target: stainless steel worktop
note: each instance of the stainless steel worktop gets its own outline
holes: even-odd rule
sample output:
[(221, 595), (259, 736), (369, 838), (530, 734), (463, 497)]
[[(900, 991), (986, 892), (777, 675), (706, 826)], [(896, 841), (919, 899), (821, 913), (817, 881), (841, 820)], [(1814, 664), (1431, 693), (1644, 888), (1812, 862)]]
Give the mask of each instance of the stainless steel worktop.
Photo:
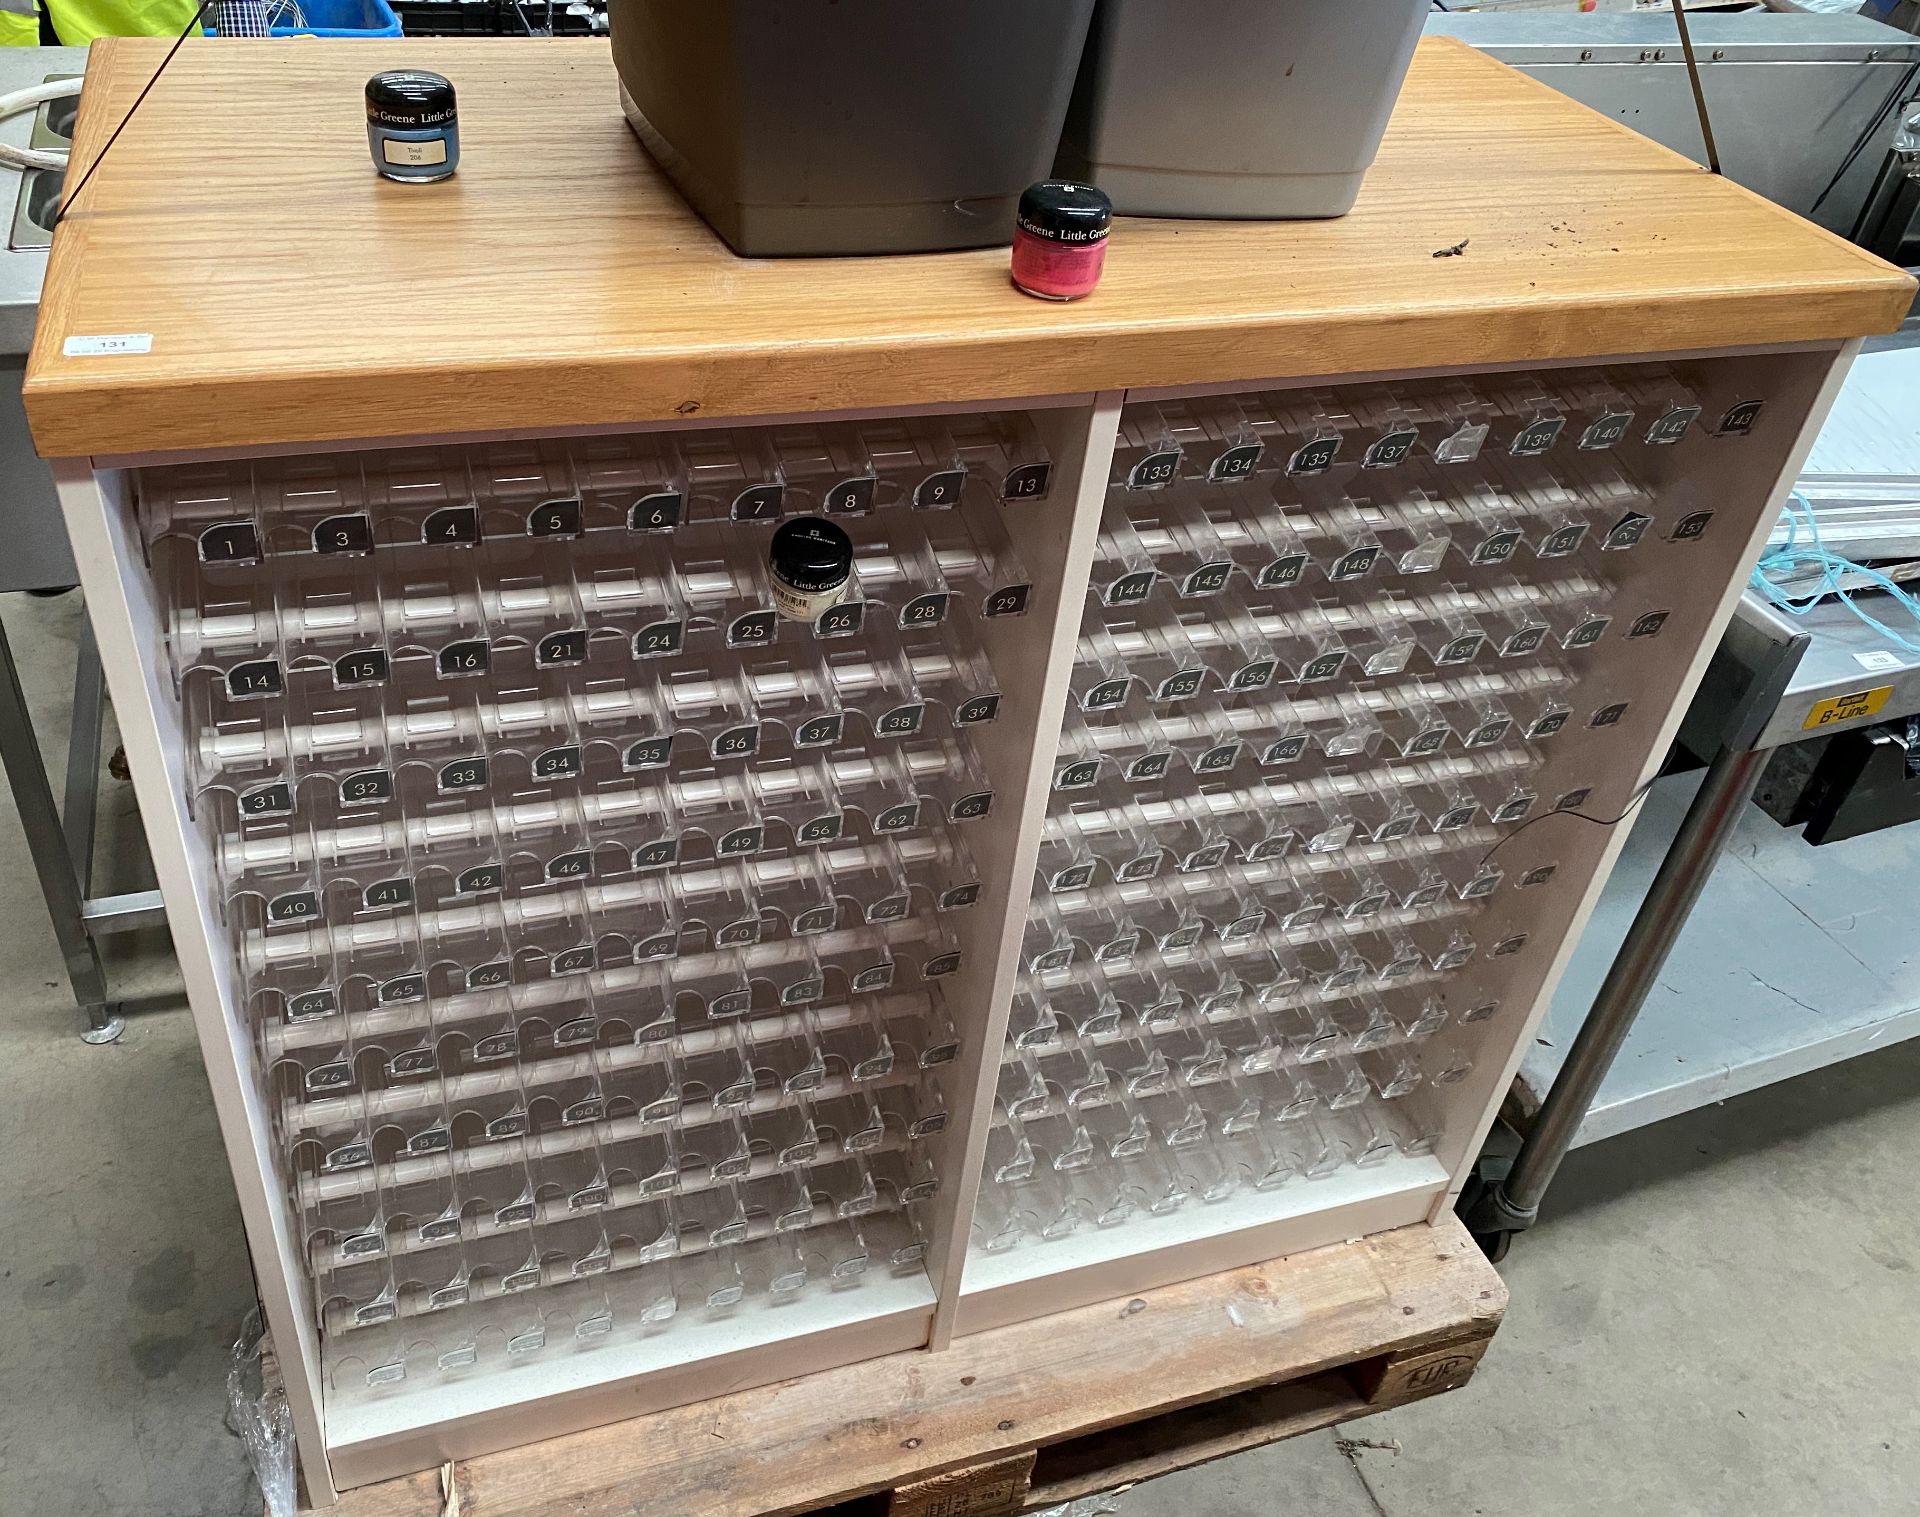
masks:
[[(24, 357), (31, 344), (47, 260), (46, 249), (15, 249), (10, 240), (0, 251), (0, 358)], [(85, 48), (0, 48), (0, 94), (35, 85), (51, 75), (83, 73), (86, 60)], [(23, 173), (10, 165), (0, 164), (0, 226), (12, 229)], [(0, 141), (26, 147), (35, 121), (35, 112), (25, 112), (0, 122)]]

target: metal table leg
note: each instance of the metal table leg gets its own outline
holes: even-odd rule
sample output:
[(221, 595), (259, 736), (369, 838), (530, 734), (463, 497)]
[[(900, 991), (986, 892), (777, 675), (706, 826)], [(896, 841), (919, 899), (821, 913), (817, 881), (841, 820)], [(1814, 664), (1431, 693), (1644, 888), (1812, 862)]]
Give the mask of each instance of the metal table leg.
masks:
[(1722, 750), (1711, 766), (1638, 912), (1560, 1072), (1549, 1091), (1506, 1179), (1485, 1186), (1466, 1213), (1467, 1226), (1484, 1239), (1499, 1239), (1533, 1225), (1543, 1197), (1654, 984), (1768, 763), (1770, 750)]
[(92, 1044), (116, 1040), (125, 1027), (117, 1007), (109, 1004), (105, 974), (94, 943), (84, 921), (84, 892), (37, 742), (4, 626), (0, 626), (0, 753), (65, 963), (73, 993), (88, 1021), (81, 1037)]

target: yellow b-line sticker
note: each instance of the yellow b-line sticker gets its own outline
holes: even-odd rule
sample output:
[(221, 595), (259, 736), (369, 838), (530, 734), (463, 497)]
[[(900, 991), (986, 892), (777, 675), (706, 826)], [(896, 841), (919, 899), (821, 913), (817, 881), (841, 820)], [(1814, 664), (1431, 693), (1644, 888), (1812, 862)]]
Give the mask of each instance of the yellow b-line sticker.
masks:
[(1893, 686), (1882, 686), (1849, 693), (1823, 700), (1812, 707), (1803, 725), (1803, 730), (1811, 730), (1868, 717), (1877, 713), (1885, 706), (1893, 691)]

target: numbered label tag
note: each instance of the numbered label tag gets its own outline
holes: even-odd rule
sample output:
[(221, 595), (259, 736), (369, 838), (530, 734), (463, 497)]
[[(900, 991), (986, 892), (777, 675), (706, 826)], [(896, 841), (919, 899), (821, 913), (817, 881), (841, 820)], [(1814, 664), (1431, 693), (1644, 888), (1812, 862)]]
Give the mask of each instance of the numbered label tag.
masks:
[(1115, 871), (1116, 878), (1125, 884), (1154, 877), (1159, 873), (1164, 855), (1157, 850), (1126, 862)]
[(872, 723), (876, 737), (896, 738), (915, 735), (921, 731), (924, 721), (926, 706), (917, 702), (896, 707), (883, 713)]
[(1287, 475), (1296, 477), (1316, 475), (1327, 471), (1337, 459), (1343, 442), (1339, 435), (1319, 437), (1309, 441), (1291, 455), (1286, 469)]
[(1477, 655), (1484, 641), (1484, 636), (1478, 632), (1453, 638), (1443, 645), (1435, 657), (1435, 664), (1445, 666), (1471, 662)]
[(894, 983), (895, 966), (890, 960), (862, 969), (850, 978), (850, 987), (856, 994), (887, 989)]
[(239, 799), (240, 815), (250, 818), (289, 814), (295, 808), (291, 784), (283, 781), (259, 787), (242, 793)]
[(760, 745), (760, 728), (753, 724), (745, 724), (726, 729), (715, 735), (710, 744), (710, 754), (715, 760), (750, 757), (757, 753)]
[(1123, 574), (1108, 586), (1103, 597), (1106, 604), (1117, 607), (1140, 604), (1148, 599), (1157, 577), (1153, 569)]
[(1652, 523), (1652, 518), (1646, 514), (1635, 512), (1626, 512), (1606, 533), (1601, 544), (1602, 551), (1623, 551), (1637, 546)]
[(1292, 829), (1268, 835), (1255, 843), (1248, 851), (1248, 859), (1252, 862), (1270, 861), (1284, 856), (1297, 839), (1297, 835)]
[(1443, 882), (1435, 882), (1418, 887), (1403, 898), (1401, 905), (1404, 910), (1424, 910), (1438, 903), (1445, 895), (1448, 886)]
[(864, 515), (872, 510), (876, 481), (874, 475), (868, 474), (844, 479), (830, 487), (823, 496), (823, 508), (828, 515)]
[(580, 849), (557, 855), (547, 861), (544, 867), (544, 877), (549, 880), (574, 880), (591, 878), (593, 871), (593, 856), (590, 850)]
[(1669, 541), (1678, 542), (1699, 540), (1704, 535), (1715, 514), (1712, 510), (1703, 510), (1687, 514), (1678, 520), (1669, 534)]
[(955, 726), (968, 726), (989, 723), (998, 718), (1002, 697), (997, 692), (972, 697), (962, 702), (954, 711), (952, 719)]
[(430, 513), (422, 523), (421, 540), (424, 546), (473, 546), (480, 541), (479, 513), (476, 505), (465, 505), (441, 508)]
[(280, 695), (284, 690), (284, 678), (282, 668), (278, 660), (269, 659), (248, 662), (235, 666), (227, 672), (225, 683), (229, 696), (234, 699), (257, 699)]
[(1563, 646), (1570, 649), (1590, 647), (1599, 641), (1611, 623), (1611, 617), (1595, 615), (1584, 619), (1571, 628), (1563, 639)]
[(666, 767), (671, 763), (672, 739), (669, 735), (634, 742), (625, 749), (622, 758), (623, 770), (636, 771)]
[(1513, 725), (1510, 718), (1501, 717), (1488, 720), (1471, 729), (1464, 741), (1467, 748), (1478, 748), (1496, 745), (1504, 738)]
[(740, 857), (758, 853), (764, 847), (764, 827), (753, 825), (732, 830), (721, 835), (715, 846), (716, 857)]
[(1550, 630), (1545, 623), (1532, 623), (1513, 632), (1500, 646), (1499, 651), (1501, 657), (1517, 657), (1535, 652), (1542, 646)]
[(1180, 862), (1182, 872), (1196, 872), (1214, 869), (1224, 863), (1230, 851), (1230, 844), (1224, 841), (1213, 843), (1192, 851)]
[(1291, 553), (1273, 559), (1261, 568), (1257, 577), (1257, 587), (1264, 589), (1281, 589), (1297, 585), (1303, 577), (1307, 561), (1305, 553)]
[(1470, 556), (1470, 560), (1474, 565), (1486, 566), (1502, 564), (1511, 559), (1521, 539), (1521, 534), (1516, 530), (1509, 529), (1492, 533), (1477, 545)]
[(795, 831), (796, 843), (805, 846), (815, 845), (838, 839), (844, 833), (844, 819), (841, 813), (831, 813), (807, 820)]
[(1182, 456), (1178, 447), (1152, 452), (1133, 465), (1128, 475), (1128, 487), (1132, 489), (1151, 489), (1161, 487), (1171, 482), (1178, 474)]
[(980, 897), (982, 886), (977, 882), (970, 882), (950, 889), (938, 896), (937, 910), (944, 911), (964, 909), (976, 905)]
[(1405, 757), (1424, 757), (1440, 752), (1452, 734), (1450, 728), (1443, 724), (1435, 724), (1419, 730), (1407, 742), (1401, 751)]
[(1096, 758), (1076, 761), (1063, 767), (1057, 772), (1054, 789), (1059, 790), (1070, 790), (1086, 788), (1094, 784), (1099, 774), (1100, 760)]
[(872, 830), (877, 834), (891, 834), (909, 830), (918, 825), (920, 814), (920, 803), (917, 799), (889, 807), (879, 812), (872, 823)]
[(956, 972), (961, 967), (962, 957), (959, 952), (949, 952), (927, 960), (922, 969), (922, 978), (928, 980), (944, 977)]
[(844, 716), (839, 713), (832, 713), (806, 719), (795, 728), (793, 740), (796, 747), (808, 748), (832, 745), (840, 741), (844, 730)]
[(1090, 863), (1080, 863), (1056, 872), (1049, 883), (1054, 892), (1066, 892), (1086, 889), (1092, 882), (1095, 866)]
[(718, 948), (746, 946), (758, 942), (761, 936), (761, 924), (757, 916), (722, 925), (714, 934), (714, 944)]
[(471, 790), (484, 787), (489, 780), (489, 763), (485, 757), (469, 757), (452, 761), (440, 768), (437, 777), (437, 788), (443, 793)]
[(1215, 595), (1226, 587), (1230, 578), (1232, 566), (1228, 561), (1220, 560), (1206, 563), (1193, 570), (1182, 580), (1179, 593), (1183, 598), (1196, 598)]
[(374, 546), (373, 533), (369, 517), (359, 512), (325, 517), (313, 529), (311, 535), (312, 549), (317, 554), (363, 554), (371, 552)]
[(1208, 480), (1218, 482), (1244, 480), (1254, 474), (1263, 455), (1263, 446), (1257, 442), (1231, 446), (1215, 457), (1208, 467)]
[(783, 508), (784, 486), (779, 483), (762, 483), (747, 488), (737, 494), (731, 503), (729, 513), (732, 520), (750, 522), (775, 520), (781, 516)]
[(539, 780), (578, 780), (586, 767), (586, 761), (578, 743), (565, 743), (556, 749), (549, 749), (534, 759), (534, 779)]
[(504, 960), (498, 960), (469, 969), (464, 976), (464, 985), (467, 990), (474, 991), (504, 987), (511, 981), (510, 964)]
[(233, 521), (215, 524), (203, 530), (198, 537), (198, 555), (202, 562), (257, 562), (261, 556), (258, 533), (252, 521)]
[(1242, 752), (1241, 744), (1236, 741), (1216, 745), (1205, 750), (1194, 760), (1193, 767), (1196, 774), (1206, 775), (1226, 772), (1234, 766)]
[(1537, 456), (1550, 450), (1557, 442), (1564, 428), (1564, 418), (1542, 416), (1535, 419), (1517, 432), (1509, 448), (1510, 456), (1517, 457)]
[(652, 842), (638, 846), (633, 851), (632, 864), (636, 872), (671, 867), (679, 861), (680, 843), (676, 837)]
[(473, 1056), (477, 1062), (490, 1062), (512, 1057), (518, 1052), (517, 1032), (507, 1031), (479, 1038), (473, 1046)]
[(1750, 434), (1757, 423), (1764, 408), (1764, 402), (1756, 400), (1738, 402), (1726, 411), (1717, 430), (1720, 435), (1735, 435), (1742, 436)]
[(529, 512), (525, 522), (528, 536), (546, 538), (569, 538), (579, 536), (583, 529), (583, 509), (581, 501), (577, 496), (550, 500), (542, 503)]
[(1378, 469), (1395, 467), (1405, 462), (1418, 442), (1420, 433), (1413, 428), (1404, 428), (1387, 432), (1376, 439), (1369, 445), (1362, 459), (1362, 469)]
[(837, 923), (837, 910), (833, 905), (812, 908), (796, 915), (793, 919), (791, 931), (798, 936), (814, 935), (832, 930)]
[(627, 513), (627, 529), (636, 532), (668, 531), (676, 528), (684, 517), (684, 497), (677, 489), (651, 493), (637, 500)]
[(391, 978), (381, 983), (376, 992), (381, 1004), (401, 1004), (425, 999), (426, 991), (426, 980), (424, 974), (410, 973)]
[(830, 639), (855, 635), (861, 632), (864, 626), (866, 602), (853, 600), (831, 607), (814, 620), (814, 633), (817, 638)]
[(898, 619), (898, 625), (902, 630), (937, 625), (945, 621), (951, 597), (949, 593), (944, 591), (924, 594), (913, 598), (902, 606)]
[(436, 656), (437, 673), (444, 678), (482, 676), (490, 671), (490, 643), (485, 639), (474, 639), (449, 644), (439, 650)]
[(1572, 713), (1570, 708), (1555, 706), (1544, 711), (1526, 729), (1526, 737), (1531, 740), (1545, 739), (1558, 733), (1564, 728)]
[(1659, 635), (1671, 614), (1668, 610), (1663, 609), (1642, 614), (1631, 624), (1627, 636), (1631, 639), (1651, 638)]
[(1635, 420), (1633, 412), (1608, 412), (1593, 420), (1584, 430), (1578, 444), (1579, 449), (1586, 451), (1597, 451), (1611, 449), (1625, 436)]
[(588, 635), (584, 627), (548, 634), (539, 641), (536, 650), (536, 666), (549, 667), (583, 664), (587, 659)]
[(743, 614), (733, 619), (727, 627), (726, 643), (729, 648), (748, 646), (763, 646), (774, 642), (777, 632), (779, 615), (775, 610), (767, 609)]
[(455, 891), (457, 895), (465, 896), (485, 893), (502, 888), (504, 877), (503, 866), (495, 861), (467, 869), (457, 877)]
[(1154, 696), (1155, 701), (1172, 702), (1190, 698), (1198, 693), (1204, 685), (1206, 673), (1205, 669), (1188, 669), (1179, 671), (1163, 680), (1156, 689)]
[(1628, 703), (1620, 702), (1604, 706), (1595, 712), (1589, 723), (1590, 727), (1598, 729), (1617, 725), (1629, 709)]
[(1529, 940), (1529, 934), (1515, 934), (1495, 944), (1491, 951), (1491, 956), (1495, 958), (1506, 957), (1521, 951)]
[(401, 876), (371, 883), (363, 892), (363, 905), (368, 909), (377, 909), (411, 905), (414, 899), (414, 888), (411, 880)]
[(1050, 489), (1051, 465), (1047, 461), (1017, 465), (1003, 478), (1002, 497), (1007, 500), (1033, 500), (1045, 497)]
[(985, 597), (981, 607), (985, 617), (992, 618), (1023, 615), (1028, 611), (1031, 597), (1031, 584), (1018, 583), (997, 587)]
[(1651, 446), (1668, 446), (1678, 443), (1686, 434), (1701, 413), (1700, 406), (1671, 406), (1654, 419), (1645, 435), (1644, 442)]
[(1444, 832), (1464, 829), (1472, 824), (1479, 811), (1477, 803), (1462, 803), (1446, 810), (1435, 820), (1434, 827), (1435, 832)]
[(1577, 551), (1586, 537), (1588, 529), (1585, 523), (1573, 523), (1556, 528), (1542, 540), (1537, 550), (1538, 558), (1551, 559), (1568, 556)]
[(1524, 819), (1532, 810), (1537, 803), (1537, 796), (1530, 793), (1523, 793), (1509, 798), (1490, 813), (1490, 820), (1497, 824), (1506, 824)]
[(1227, 689), (1234, 691), (1252, 691), (1264, 689), (1271, 685), (1279, 672), (1277, 661), (1270, 659), (1261, 659), (1246, 664), (1234, 671), (1227, 682)]
[(333, 679), (336, 688), (344, 688), (384, 684), (390, 677), (388, 654), (382, 649), (368, 649), (349, 653), (336, 660), (333, 667)]
[(292, 996), (287, 1003), (287, 1014), (290, 1020), (305, 1021), (336, 1013), (340, 1009), (337, 994), (332, 988), (323, 988)]
[(1300, 683), (1313, 683), (1337, 676), (1345, 664), (1349, 651), (1343, 648), (1324, 652), (1317, 655), (1302, 666), (1298, 678)]
[(1574, 811), (1586, 803), (1592, 794), (1591, 787), (1581, 787), (1564, 793), (1555, 800), (1552, 809), (1556, 812)]
[(1407, 810), (1395, 814), (1374, 830), (1371, 840), (1376, 843), (1396, 841), (1410, 836), (1419, 820), (1418, 812)]
[(1522, 874), (1517, 883), (1517, 888), (1527, 889), (1544, 884), (1551, 880), (1557, 872), (1557, 862), (1534, 867)]
[(1130, 685), (1130, 678), (1123, 677), (1101, 681), (1090, 688), (1081, 701), (1082, 709), (1089, 712), (1114, 709), (1122, 706), (1125, 702)]
[(1363, 578), (1372, 571), (1381, 551), (1378, 544), (1350, 550), (1336, 558), (1328, 573), (1329, 579), (1335, 581), (1349, 581)]
[(633, 641), (633, 653), (636, 660), (674, 655), (683, 650), (686, 624), (680, 619), (669, 619), (648, 624), (635, 633)]
[(915, 487), (911, 500), (914, 507), (920, 509), (948, 509), (957, 504), (962, 496), (967, 477), (965, 469), (942, 470), (927, 476)]
[(282, 923), (312, 919), (318, 915), (318, 897), (316, 892), (309, 890), (286, 893), (272, 898), (267, 903), (267, 920), (271, 923)]
[(982, 818), (991, 814), (994, 798), (992, 790), (966, 794), (956, 799), (949, 807), (948, 816), (950, 821), (957, 822)]

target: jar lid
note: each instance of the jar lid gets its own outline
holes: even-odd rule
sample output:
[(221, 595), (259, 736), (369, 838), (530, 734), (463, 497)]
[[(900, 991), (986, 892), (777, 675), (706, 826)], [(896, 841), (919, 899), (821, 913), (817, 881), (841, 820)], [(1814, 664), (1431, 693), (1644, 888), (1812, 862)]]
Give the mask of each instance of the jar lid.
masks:
[(379, 124), (408, 129), (444, 124), (454, 121), (456, 116), (455, 91), (450, 81), (440, 74), (422, 70), (394, 70), (376, 74), (367, 82), (365, 93), (368, 120)]
[(1065, 181), (1043, 181), (1032, 184), (1023, 192), (1018, 203), (1017, 222), (1020, 228), (1034, 235), (1053, 241), (1072, 243), (1093, 243), (1107, 238), (1113, 213), (1110, 198), (1095, 186)]
[(850, 577), (853, 559), (852, 542), (844, 531), (832, 522), (816, 517), (797, 517), (782, 524), (772, 536), (768, 560), (773, 574), (785, 584), (801, 592), (816, 593), (837, 588)]

